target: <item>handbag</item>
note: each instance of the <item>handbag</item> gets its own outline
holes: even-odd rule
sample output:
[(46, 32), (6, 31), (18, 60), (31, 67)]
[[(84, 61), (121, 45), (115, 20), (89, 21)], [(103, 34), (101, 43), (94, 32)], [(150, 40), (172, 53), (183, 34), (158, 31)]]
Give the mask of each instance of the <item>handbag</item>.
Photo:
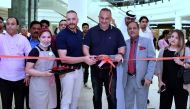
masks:
[[(178, 72), (177, 77), (179, 78), (183, 78), (183, 83), (186, 84), (190, 84), (190, 69), (185, 69), (183, 65)], [(182, 56), (185, 56), (185, 52), (184, 50), (184, 55)], [(190, 64), (189, 62), (184, 62), (189, 64)]]
[(184, 69), (183, 74), (183, 80), (184, 84), (190, 84), (190, 69)]
[(186, 69), (183, 67), (181, 67), (177, 74), (177, 78), (182, 78), (183, 79), (183, 83), (186, 84), (190, 84), (190, 69)]

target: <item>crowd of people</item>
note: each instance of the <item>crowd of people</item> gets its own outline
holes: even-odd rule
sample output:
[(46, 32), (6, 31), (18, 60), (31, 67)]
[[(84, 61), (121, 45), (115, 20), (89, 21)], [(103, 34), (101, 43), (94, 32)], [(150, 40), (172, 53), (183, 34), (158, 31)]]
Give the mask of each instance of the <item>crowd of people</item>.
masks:
[[(183, 82), (183, 77), (179, 77), (178, 74), (181, 68), (189, 69), (190, 67), (189, 59), (180, 59), (181, 56), (190, 56), (190, 39), (188, 36), (188, 40), (185, 45), (185, 36), (181, 30), (165, 30), (158, 40), (159, 52), (159, 58), (168, 57), (177, 57), (169, 60), (160, 60), (156, 61), (156, 53), (153, 34), (152, 33), (148, 26), (149, 20), (146, 16), (141, 16), (138, 23), (136, 20), (136, 16), (131, 10), (126, 12), (126, 17), (124, 18), (123, 27), (118, 27), (117, 29), (115, 22), (112, 26), (111, 22), (113, 22), (111, 10), (107, 8), (102, 8), (99, 13), (99, 23), (95, 26), (89, 29), (89, 26), (86, 22), (82, 24), (82, 30), (81, 32), (77, 25), (79, 20), (76, 12), (72, 10), (67, 11), (65, 20), (61, 20), (53, 35), (49, 28), (50, 24), (49, 20), (33, 21), (30, 23), (29, 32), (24, 24), (21, 29), (21, 33), (18, 32), (19, 22), (17, 18), (13, 17), (8, 17), (5, 24), (6, 30), (3, 29), (4, 25), (2, 16), (0, 19), (0, 55), (5, 57), (0, 57), (0, 88), (2, 104), (2, 109), (12, 109), (12, 100), (14, 94), (15, 104), (15, 109), (24, 109), (24, 98), (26, 98), (26, 105), (27, 109), (77, 109), (82, 86), (88, 89), (92, 89), (87, 84), (90, 67), (90, 71), (93, 94), (92, 100), (94, 109), (102, 109), (102, 98), (103, 86), (105, 89), (108, 105), (108, 109), (147, 109), (148, 95), (149, 89), (154, 75), (158, 76), (159, 87), (160, 91), (160, 109), (171, 109), (173, 99), (174, 97), (176, 109), (186, 109), (188, 97), (190, 90), (190, 85)], [(52, 69), (62, 67), (71, 69), (66, 73), (58, 74), (52, 71)], [(29, 59), (19, 58), (11, 58), (7, 56), (16, 56), (21, 57), (26, 56), (33, 57)], [(55, 56), (61, 58), (61, 60), (55, 60)], [(46, 59), (42, 59), (42, 57), (46, 57)]]

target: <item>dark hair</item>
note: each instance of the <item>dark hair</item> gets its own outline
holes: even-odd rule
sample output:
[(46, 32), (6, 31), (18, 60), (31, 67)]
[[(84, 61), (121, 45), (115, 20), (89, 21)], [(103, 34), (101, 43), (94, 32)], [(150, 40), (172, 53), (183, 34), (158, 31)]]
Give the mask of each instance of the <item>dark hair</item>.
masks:
[(82, 27), (84, 26), (88, 26), (89, 28), (89, 24), (88, 23), (84, 23), (83, 22)]
[(158, 40), (162, 39), (166, 36), (165, 35), (169, 34), (170, 31), (169, 30), (165, 30), (163, 31), (161, 36), (159, 36)]
[(67, 22), (65, 21), (67, 20), (63, 19), (59, 21), (59, 24), (63, 21)]
[(19, 25), (19, 22), (17, 18), (15, 17), (8, 17), (6, 21), (11, 18), (14, 18), (16, 21), (17, 25)]
[(128, 24), (129, 25), (131, 23), (135, 23), (136, 24), (138, 29), (139, 29), (139, 25), (138, 22), (133, 21)]
[(139, 20), (140, 23), (143, 19), (146, 19), (148, 23), (149, 21), (149, 19), (145, 16), (141, 16)]
[(100, 14), (102, 11), (107, 11), (111, 13), (111, 10), (107, 8), (103, 8), (100, 10)]
[(49, 26), (50, 24), (51, 23), (47, 20), (44, 19), (40, 21), (41, 24), (45, 23), (46, 24)]
[(185, 45), (190, 48), (190, 41), (188, 39)]
[(77, 15), (76, 11), (72, 10), (69, 10), (69, 12), (68, 10), (66, 14), (73, 13), (75, 13)]
[(41, 26), (41, 23), (38, 21), (33, 21), (30, 23), (30, 27), (31, 29), (33, 25), (38, 24)]
[(54, 35), (57, 35), (58, 27), (56, 27), (54, 31)]
[(4, 20), (0, 15), (0, 20), (4, 21)]

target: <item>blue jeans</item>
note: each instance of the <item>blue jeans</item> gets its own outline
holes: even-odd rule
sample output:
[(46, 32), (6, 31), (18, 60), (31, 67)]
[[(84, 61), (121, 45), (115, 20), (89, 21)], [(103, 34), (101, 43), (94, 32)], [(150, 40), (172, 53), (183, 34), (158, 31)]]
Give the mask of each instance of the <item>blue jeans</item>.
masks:
[[(112, 68), (113, 73), (112, 77), (112, 81), (111, 79), (111, 75), (109, 75), (110, 70), (108, 69), (99, 69), (98, 67), (94, 66), (92, 66), (91, 69), (91, 77), (93, 92), (94, 96), (93, 94), (93, 99), (94, 109), (102, 109), (102, 100), (101, 102), (102, 96), (103, 86), (104, 84), (106, 94), (107, 96), (108, 105), (108, 109), (116, 109), (117, 105), (116, 92), (116, 83), (117, 79), (116, 70), (115, 68)], [(109, 87), (110, 83), (111, 85), (110, 90)]]

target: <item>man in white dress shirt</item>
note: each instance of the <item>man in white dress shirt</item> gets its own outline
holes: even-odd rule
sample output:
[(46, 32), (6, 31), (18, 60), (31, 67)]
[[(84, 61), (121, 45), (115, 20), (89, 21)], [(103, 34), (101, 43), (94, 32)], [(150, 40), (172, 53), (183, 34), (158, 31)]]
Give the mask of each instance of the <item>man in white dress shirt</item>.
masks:
[(149, 20), (146, 16), (141, 16), (139, 20), (139, 27), (140, 25), (139, 35), (142, 37), (151, 38), (153, 41), (153, 35), (151, 31), (148, 26)]
[[(139, 20), (139, 25), (140, 29), (139, 30), (139, 35), (142, 37), (144, 37), (152, 39), (152, 42), (154, 38), (152, 32), (148, 26), (149, 21), (148, 17), (144, 16), (141, 16)], [(150, 101), (149, 102), (149, 98), (147, 101), (148, 105)]]

